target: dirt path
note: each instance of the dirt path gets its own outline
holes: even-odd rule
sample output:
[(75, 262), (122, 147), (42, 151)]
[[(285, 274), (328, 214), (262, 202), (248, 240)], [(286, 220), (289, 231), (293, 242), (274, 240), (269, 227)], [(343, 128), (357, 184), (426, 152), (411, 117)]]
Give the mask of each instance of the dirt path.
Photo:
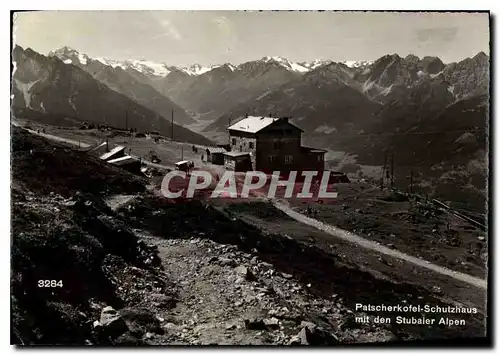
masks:
[(406, 261), (420, 267), (426, 268), (443, 275), (451, 277), (455, 279), (485, 290), (487, 289), (487, 281), (473, 276), (448, 269), (418, 258), (384, 246), (361, 237), (355, 234), (306, 216), (293, 210), (288, 204), (282, 201), (273, 201), (274, 206), (292, 218), (302, 223), (306, 224), (336, 237), (358, 245), (366, 249), (368, 249)]
[[(143, 197), (117, 211), (140, 234), (147, 245), (155, 244), (166, 275), (175, 287), (168, 287), (177, 294), (175, 307), (164, 311), (152, 311), (161, 318), (167, 334), (151, 338), (152, 344), (288, 344), (300, 330), (302, 320), (318, 322), (322, 319), (328, 324), (323, 325), (342, 342), (385, 341), (392, 337), (382, 329), (365, 329), (358, 334), (355, 303), (378, 304), (422, 304), (480, 308), (481, 300), (475, 299), (460, 305), (462, 298), (470, 300), (470, 295), (480, 294), (484, 291), (433, 272), (413, 274), (414, 265), (399, 259), (387, 267), (398, 275), (393, 279), (393, 273), (376, 272), (385, 261), (377, 262), (377, 252), (359, 248), (357, 244), (342, 240), (286, 216), (270, 204), (247, 206), (254, 213), (266, 215), (265, 206), (276, 213), (276, 219), (261, 223), (256, 219), (257, 228), (250, 222), (242, 221), (237, 209), (227, 209), (227, 204), (210, 208), (196, 202), (185, 204), (169, 204), (161, 199)], [(387, 329), (400, 340), (425, 339), (431, 337), (482, 336), (484, 313), (467, 317), (467, 327), (453, 329), (434, 327), (410, 327), (394, 323)], [(279, 327), (276, 331), (248, 329), (244, 320), (257, 317), (270, 320), (273, 316), (282, 321), (283, 328)], [(326, 251), (319, 244), (309, 240), (312, 236), (337, 246), (340, 250)], [(430, 291), (421, 285), (428, 279), (442, 286), (444, 290)], [(284, 308), (301, 314), (283, 314), (283, 319), (275, 314)], [(459, 301), (453, 302), (440, 296), (454, 294)], [(243, 278), (245, 268), (257, 277)], [(289, 229), (301, 230), (305, 237), (290, 233)], [(404, 311), (403, 316), (417, 316)], [(387, 313), (393, 320), (396, 315)], [(304, 293), (298, 292), (299, 285)], [(454, 289), (456, 283), (461, 285)]]
[[(353, 326), (349, 321), (353, 318), (353, 311), (346, 307), (340, 298), (322, 299), (310, 293), (307, 288), (303, 288), (291, 274), (285, 274), (276, 270), (273, 265), (265, 262), (254, 255), (243, 252), (233, 245), (221, 244), (204, 238), (176, 239), (163, 239), (144, 233), (140, 238), (150, 245), (158, 247), (159, 256), (176, 296), (169, 302), (164, 295), (154, 293), (155, 303), (146, 306), (156, 314), (165, 333), (161, 334), (147, 334), (148, 343), (155, 345), (171, 344), (176, 345), (287, 345), (301, 340), (295, 337), (304, 325), (304, 320), (308, 322), (317, 322), (335, 336), (336, 340), (346, 343), (359, 342), (388, 341), (395, 340), (396, 336), (386, 326), (360, 325)], [(165, 303), (172, 303), (174, 307), (164, 307)]]
[(80, 148), (89, 148), (91, 145), (88, 144), (80, 141), (64, 138), (50, 134), (42, 133), (37, 131), (22, 127), (16, 124), (13, 125), (15, 125), (22, 128), (31, 133), (45, 138), (53, 141), (65, 143), (71, 145), (73, 145)]
[[(434, 264), (429, 261), (424, 260), (384, 246), (376, 242), (371, 241), (353, 233), (334, 226), (306, 216), (298, 212), (294, 211), (286, 201), (271, 199), (271, 200), (261, 193), (254, 191), (251, 192), (255, 197), (272, 202), (274, 206), (298, 222), (306, 224), (333, 236), (358, 245), (366, 249), (375, 251), (410, 263), (417, 266), (425, 268), (440, 274), (485, 290), (487, 289), (487, 280), (481, 279), (468, 274), (459, 272)], [(237, 177), (237, 182), (241, 184), (243, 180)]]
[[(21, 127), (31, 133), (45, 138), (53, 141), (60, 142), (76, 146), (80, 148), (90, 148), (92, 145), (79, 141), (60, 137), (52, 134), (40, 133), (35, 130), (33, 130)], [(172, 165), (168, 165), (153, 163), (141, 158), (141, 157), (129, 154), (133, 158), (140, 161), (144, 164), (152, 167), (162, 169), (162, 170), (167, 169), (173, 170), (175, 167)]]

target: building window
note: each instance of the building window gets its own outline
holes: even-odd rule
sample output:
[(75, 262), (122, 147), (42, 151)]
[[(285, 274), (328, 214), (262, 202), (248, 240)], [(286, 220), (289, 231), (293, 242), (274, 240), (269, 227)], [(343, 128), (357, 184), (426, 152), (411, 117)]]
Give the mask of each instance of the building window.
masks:
[(270, 163), (274, 163), (276, 159), (276, 156), (272, 155), (271, 154), (268, 158)]
[(290, 155), (286, 155), (285, 158), (285, 164), (291, 164), (293, 160), (293, 156)]
[(232, 138), (232, 145), (235, 146), (236, 144), (236, 138)]
[(242, 152), (242, 145), (240, 145), (239, 148), (240, 152)]
[(253, 149), (254, 147), (254, 143), (253, 142), (249, 142), (249, 149)]
[(322, 160), (322, 156), (320, 155), (318, 155), (317, 159), (320, 163)]
[(274, 150), (279, 150), (281, 146), (281, 142), (279, 141), (274, 141), (273, 146), (274, 144)]

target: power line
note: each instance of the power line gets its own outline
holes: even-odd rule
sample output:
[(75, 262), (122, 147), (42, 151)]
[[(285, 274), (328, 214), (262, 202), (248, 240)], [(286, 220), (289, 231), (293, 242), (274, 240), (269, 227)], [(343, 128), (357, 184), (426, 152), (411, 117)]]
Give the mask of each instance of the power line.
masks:
[(385, 176), (387, 169), (386, 170), (387, 164), (387, 151), (385, 151), (384, 154), (384, 162), (382, 172), (381, 185), (381, 189), (385, 188), (384, 187), (384, 178), (386, 178)]

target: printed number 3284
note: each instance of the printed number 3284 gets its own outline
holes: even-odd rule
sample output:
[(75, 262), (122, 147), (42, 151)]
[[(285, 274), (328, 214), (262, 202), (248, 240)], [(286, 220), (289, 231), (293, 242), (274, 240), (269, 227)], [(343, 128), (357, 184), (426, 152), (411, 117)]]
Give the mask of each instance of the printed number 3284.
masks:
[(38, 280), (38, 287), (63, 287), (63, 285), (62, 280)]

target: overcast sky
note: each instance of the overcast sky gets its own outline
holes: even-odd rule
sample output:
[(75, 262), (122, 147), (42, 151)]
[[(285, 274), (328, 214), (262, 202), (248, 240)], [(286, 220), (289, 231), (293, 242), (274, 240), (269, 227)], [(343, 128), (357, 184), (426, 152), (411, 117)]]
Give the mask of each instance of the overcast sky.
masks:
[(198, 12), (164, 11), (44, 11), (16, 13), (14, 20), (14, 42), (24, 47), (29, 47), (43, 54), (63, 46), (69, 46), (92, 57), (105, 57), (118, 60), (131, 59), (144, 59), (162, 62), (172, 65), (239, 63), (268, 56), (282, 56), (295, 61), (305, 61), (317, 59), (348, 60), (374, 60), (386, 54), (398, 53), (401, 57), (411, 53), (421, 57), (427, 55), (439, 56), (444, 62), (458, 61), (483, 51), (489, 55), (489, 21), (487, 13), (406, 13), (286, 12), (203, 11)]

